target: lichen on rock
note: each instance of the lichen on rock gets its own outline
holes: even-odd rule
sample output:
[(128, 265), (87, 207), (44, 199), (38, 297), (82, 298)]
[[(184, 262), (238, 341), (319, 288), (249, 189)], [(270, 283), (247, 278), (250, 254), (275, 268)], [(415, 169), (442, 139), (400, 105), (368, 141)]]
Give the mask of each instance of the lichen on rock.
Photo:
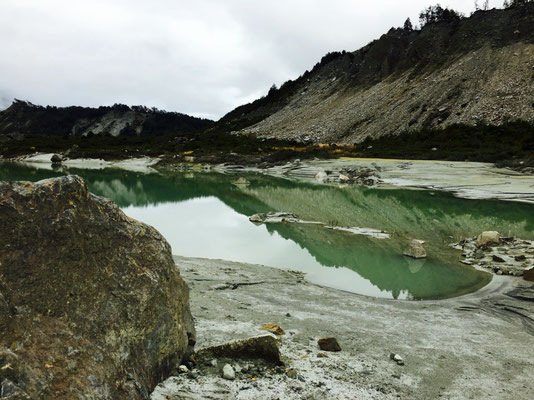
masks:
[(0, 372), (0, 385), (10, 381), (10, 389), (23, 398), (85, 398), (89, 399), (126, 398), (131, 399), (146, 398), (157, 383), (166, 378), (182, 359), (190, 354), (195, 341), (195, 333), (189, 307), (189, 290), (173, 260), (169, 244), (155, 229), (129, 218), (111, 201), (89, 193), (85, 182), (76, 175), (36, 182), (0, 182), (0, 366), (10, 364)]

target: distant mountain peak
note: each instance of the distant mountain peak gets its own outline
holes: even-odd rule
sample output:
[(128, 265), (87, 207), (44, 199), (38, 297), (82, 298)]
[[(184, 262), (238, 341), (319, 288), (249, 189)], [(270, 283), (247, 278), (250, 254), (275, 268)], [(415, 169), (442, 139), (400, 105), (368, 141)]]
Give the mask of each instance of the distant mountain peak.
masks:
[(175, 112), (169, 112), (144, 106), (129, 106), (122, 104), (117, 104), (95, 108), (74, 106), (66, 107), (44, 106), (36, 105), (28, 101), (15, 99), (10, 107), (0, 112), (0, 134), (16, 137), (35, 136), (43, 135), (50, 136), (87, 136), (100, 135), (123, 136), (162, 136), (170, 134), (188, 134), (201, 131), (211, 125), (213, 121), (194, 117)]

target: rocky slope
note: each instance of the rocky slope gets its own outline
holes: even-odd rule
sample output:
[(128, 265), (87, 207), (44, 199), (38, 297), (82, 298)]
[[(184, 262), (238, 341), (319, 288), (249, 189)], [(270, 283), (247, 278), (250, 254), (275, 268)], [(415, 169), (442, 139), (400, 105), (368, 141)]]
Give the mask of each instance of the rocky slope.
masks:
[(0, 182), (0, 389), (2, 398), (83, 399), (135, 399), (146, 398), (155, 385), (170, 374), (173, 368), (193, 350), (195, 332), (189, 308), (189, 290), (172, 259), (170, 247), (163, 237), (153, 228), (128, 218), (112, 201), (90, 194), (83, 180), (75, 175), (36, 182)]
[(356, 143), (368, 138), (376, 138), (386, 134), (397, 134), (407, 130), (442, 127), (457, 123), (473, 125), (481, 121), (498, 125), (510, 119), (534, 121), (534, 2), (521, 6), (502, 10), (478, 11), (468, 18), (456, 21), (428, 23), (422, 30), (394, 29), (358, 51), (327, 54), (313, 69), (294, 81), (287, 81), (279, 90), (271, 90), (267, 96), (252, 103), (240, 107), (223, 117), (216, 125), (218, 129), (266, 137), (285, 138), (317, 142)]
[(95, 135), (128, 136), (161, 136), (171, 134), (188, 134), (201, 131), (210, 125), (211, 121), (173, 112), (166, 112), (141, 106), (130, 107), (119, 104), (109, 107), (90, 108), (80, 107), (68, 107), (62, 108), (37, 106), (25, 101), (15, 100), (13, 104), (5, 110), (0, 112), (0, 138), (14, 138), (19, 139), (26, 136), (36, 136), (40, 135), (55, 136), (91, 136)]

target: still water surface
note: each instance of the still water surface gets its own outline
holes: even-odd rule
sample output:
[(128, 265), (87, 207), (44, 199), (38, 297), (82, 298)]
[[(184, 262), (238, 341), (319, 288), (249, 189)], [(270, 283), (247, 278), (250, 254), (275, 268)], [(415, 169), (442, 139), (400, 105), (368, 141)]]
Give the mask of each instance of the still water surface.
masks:
[[(37, 180), (73, 172), (85, 178), (92, 193), (113, 199), (130, 216), (153, 226), (163, 234), (172, 246), (173, 253), (185, 256), (232, 260), (303, 271), (311, 282), (365, 295), (398, 299), (435, 299), (452, 297), (472, 292), (486, 285), (491, 279), (490, 275), (461, 264), (459, 252), (450, 249), (448, 244), (484, 230), (497, 230), (505, 234), (534, 240), (534, 206), (519, 203), (457, 199), (447, 194), (428, 191), (397, 189), (375, 189), (356, 186), (334, 187), (255, 175), (246, 176), (252, 184), (244, 186), (231, 184), (237, 177), (213, 173), (146, 174), (116, 170), (89, 171), (85, 170), (51, 171), (0, 163), (0, 180)], [(307, 220), (348, 227), (357, 226), (386, 230), (392, 238), (382, 240), (340, 231), (333, 231), (317, 225), (287, 224), (256, 225), (248, 221), (248, 215), (274, 210), (292, 212)], [(425, 239), (428, 259), (414, 260), (401, 255), (411, 238)]]

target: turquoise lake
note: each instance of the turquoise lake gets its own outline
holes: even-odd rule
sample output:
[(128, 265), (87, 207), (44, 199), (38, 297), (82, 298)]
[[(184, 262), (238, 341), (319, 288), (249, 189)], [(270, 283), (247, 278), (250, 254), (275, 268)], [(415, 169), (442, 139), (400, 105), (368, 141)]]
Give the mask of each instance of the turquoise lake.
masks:
[[(144, 174), (113, 169), (53, 171), (10, 164), (0, 164), (0, 180), (24, 180), (35, 181), (68, 173), (82, 176), (93, 193), (113, 199), (127, 215), (153, 226), (163, 234), (172, 246), (173, 253), (184, 256), (231, 260), (301, 271), (314, 283), (364, 295), (386, 298), (419, 300), (448, 298), (474, 292), (490, 282), (491, 275), (460, 263), (461, 253), (448, 247), (451, 243), (487, 230), (497, 230), (505, 235), (534, 239), (534, 209), (532, 205), (519, 203), (460, 199), (447, 194), (433, 191), (352, 186), (329, 186), (258, 175), (229, 175), (213, 173), (192, 173)], [(291, 224), (253, 224), (247, 219), (251, 214), (268, 211), (283, 211), (295, 213), (302, 219), (342, 227), (363, 227), (383, 230), (390, 235), (390, 239), (380, 239), (327, 229), (319, 225)], [(402, 252), (412, 238), (424, 240), (428, 255), (426, 259), (416, 260), (403, 256)], [(238, 176), (245, 176), (250, 185), (233, 185)]]

